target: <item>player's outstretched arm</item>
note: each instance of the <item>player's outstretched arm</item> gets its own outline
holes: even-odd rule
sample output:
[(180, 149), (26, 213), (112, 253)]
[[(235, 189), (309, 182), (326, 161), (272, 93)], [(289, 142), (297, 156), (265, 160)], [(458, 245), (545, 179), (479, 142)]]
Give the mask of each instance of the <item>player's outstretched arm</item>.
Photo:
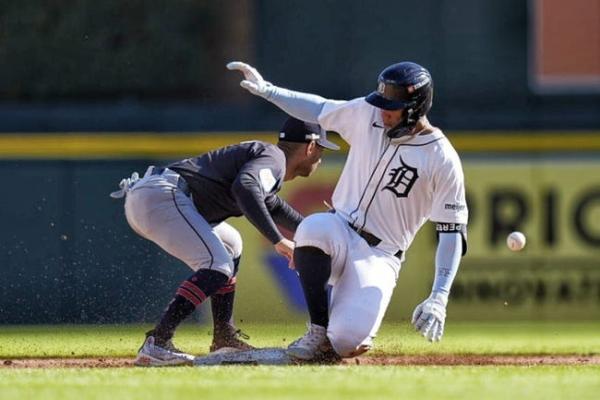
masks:
[(324, 106), (329, 100), (317, 95), (293, 91), (283, 88), (278, 87), (265, 80), (259, 72), (253, 67), (248, 64), (237, 61), (227, 63), (227, 69), (241, 71), (245, 78), (240, 82), (240, 86), (247, 90), (253, 94), (262, 97), (276, 105), (288, 114), (301, 120), (313, 123), (318, 123), (318, 118)]
[(436, 268), (434, 281), (431, 294), (427, 299), (416, 307), (413, 313), (412, 319), (412, 323), (417, 331), (430, 341), (435, 342), (441, 340), (443, 335), (446, 315), (446, 308), (451, 287), (457, 273), (462, 253), (462, 235), (458, 232), (444, 233), (439, 235), (438, 247), (436, 253)]

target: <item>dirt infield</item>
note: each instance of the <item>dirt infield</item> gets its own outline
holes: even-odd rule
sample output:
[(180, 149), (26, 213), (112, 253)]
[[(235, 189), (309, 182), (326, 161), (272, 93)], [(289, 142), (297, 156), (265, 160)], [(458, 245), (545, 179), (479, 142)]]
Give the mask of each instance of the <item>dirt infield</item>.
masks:
[(436, 365), (441, 366), (456, 366), (460, 365), (475, 366), (494, 366), (503, 365), (524, 366), (547, 365), (600, 365), (600, 355), (587, 356), (569, 355), (487, 355), (402, 355), (404, 356), (385, 357), (381, 356), (377, 357), (360, 357), (344, 360), (344, 364), (373, 365), (391, 365), (408, 366), (413, 365), (432, 366)]
[[(496, 355), (492, 356), (480, 355), (403, 355), (401, 356), (364, 356), (351, 359), (346, 359), (341, 362), (342, 365), (375, 365), (408, 366), (497, 366), (501, 365), (512, 366), (568, 365), (600, 365), (600, 355), (585, 356), (571, 355), (530, 355), (514, 356)], [(0, 360), (0, 369), (9, 368), (123, 368), (134, 367), (132, 358), (51, 358), (45, 359), (34, 358), (30, 359), (8, 359)]]

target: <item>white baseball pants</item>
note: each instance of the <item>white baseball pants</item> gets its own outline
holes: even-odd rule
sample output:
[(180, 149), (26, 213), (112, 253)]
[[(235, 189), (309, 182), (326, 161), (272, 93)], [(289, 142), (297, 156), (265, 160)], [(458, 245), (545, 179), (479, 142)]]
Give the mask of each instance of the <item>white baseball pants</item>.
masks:
[(329, 282), (332, 287), (329, 309), (329, 325), (327, 329), (327, 335), (335, 351), (342, 357), (354, 357), (372, 348), (372, 341), (378, 331), (394, 290), (401, 265), (401, 260), (377, 248), (371, 247), (349, 226), (347, 221), (337, 214), (329, 213), (317, 213), (305, 218), (298, 228), (294, 237), (297, 247), (308, 246), (317, 247), (331, 257), (331, 274)]

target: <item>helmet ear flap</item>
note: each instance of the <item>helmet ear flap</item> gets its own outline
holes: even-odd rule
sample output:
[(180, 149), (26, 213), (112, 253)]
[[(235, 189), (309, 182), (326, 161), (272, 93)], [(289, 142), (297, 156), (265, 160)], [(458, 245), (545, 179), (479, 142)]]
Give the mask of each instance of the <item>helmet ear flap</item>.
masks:
[(402, 122), (387, 132), (387, 136), (393, 139), (399, 138), (412, 132), (419, 119), (427, 114), (431, 108), (433, 95), (433, 81), (429, 72), (420, 65), (410, 62), (402, 62), (388, 66), (379, 74), (377, 90), (365, 97), (365, 101), (378, 108), (388, 110), (404, 109), (406, 113)]
[(405, 110), (405, 115), (402, 121), (396, 126), (390, 129), (386, 134), (391, 139), (398, 139), (404, 137), (408, 137), (413, 130), (417, 123), (420, 117), (419, 113), (415, 109), (413, 104), (403, 110)]

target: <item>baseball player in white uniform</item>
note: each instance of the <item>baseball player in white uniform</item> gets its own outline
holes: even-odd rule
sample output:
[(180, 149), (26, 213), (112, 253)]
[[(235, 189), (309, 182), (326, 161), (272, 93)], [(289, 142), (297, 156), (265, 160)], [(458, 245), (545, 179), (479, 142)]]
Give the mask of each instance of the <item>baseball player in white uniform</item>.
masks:
[(429, 220), (436, 224), (439, 239), (436, 253), (435, 274), (431, 295), (414, 309), (412, 323), (419, 332), (430, 341), (438, 341), (442, 338), (450, 289), (457, 272), (461, 256), (466, 252), (466, 228), (468, 212), (465, 200), (464, 178), (459, 156), (441, 130), (431, 125), (426, 116), (432, 104), (433, 82), (430, 73), (420, 65), (410, 62), (403, 62), (389, 66), (379, 75), (377, 90), (367, 96), (348, 101), (328, 100), (316, 95), (297, 92), (275, 86), (263, 79), (255, 68), (240, 62), (231, 62), (226, 67), (243, 72), (242, 87), (276, 105), (292, 116), (308, 122), (319, 123), (325, 130), (337, 132), (350, 146), (348, 157), (332, 197), (333, 208), (330, 212), (313, 214), (302, 221), (295, 234), (294, 262), (305, 294), (311, 321), (308, 332), (288, 347), (288, 354), (301, 360), (317, 360), (323, 358), (353, 357), (370, 349), (389, 303), (406, 252), (421, 226)]

